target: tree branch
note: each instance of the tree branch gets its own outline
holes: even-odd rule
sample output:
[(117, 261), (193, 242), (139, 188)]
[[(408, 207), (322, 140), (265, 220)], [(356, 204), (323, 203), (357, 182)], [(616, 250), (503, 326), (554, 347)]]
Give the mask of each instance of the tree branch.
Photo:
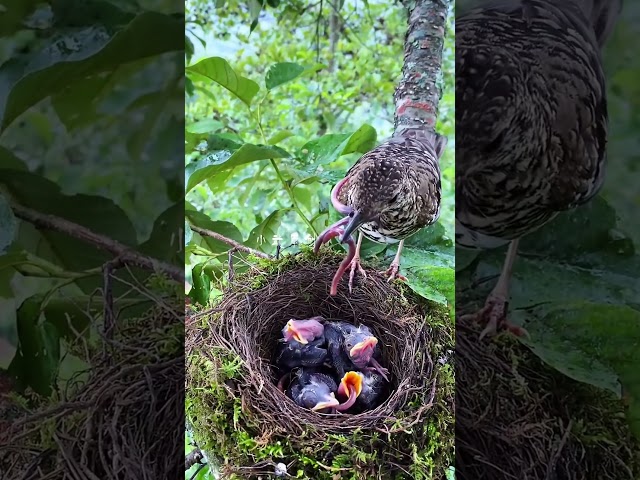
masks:
[(201, 462), (204, 458), (202, 452), (197, 448), (196, 448), (186, 455), (185, 460), (185, 471), (190, 469), (194, 465)]
[(234, 240), (226, 237), (216, 232), (202, 228), (196, 226), (190, 225), (190, 228), (201, 235), (210, 237), (225, 243), (231, 246), (240, 251), (251, 254), (258, 257), (266, 259), (270, 259), (271, 257), (264, 253), (241, 244)]
[(441, 69), (447, 16), (451, 0), (422, 0), (406, 1), (403, 1), (408, 10), (408, 26), (404, 48), (405, 53), (401, 79), (394, 94), (395, 106), (394, 130), (397, 135), (401, 135), (403, 130), (416, 128), (434, 130), (436, 122), (439, 100), (442, 93)]
[(96, 233), (85, 227), (56, 216), (42, 213), (12, 202), (11, 207), (17, 217), (34, 225), (38, 228), (57, 231), (97, 247), (110, 253), (119, 258), (123, 264), (134, 265), (147, 270), (162, 272), (178, 282), (184, 282), (184, 270), (172, 265), (142, 254), (115, 240)]

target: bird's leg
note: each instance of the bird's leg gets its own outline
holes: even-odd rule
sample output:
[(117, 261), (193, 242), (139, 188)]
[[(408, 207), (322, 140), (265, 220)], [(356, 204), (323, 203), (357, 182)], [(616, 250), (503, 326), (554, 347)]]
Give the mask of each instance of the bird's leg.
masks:
[(391, 281), (397, 278), (403, 281), (408, 280), (404, 276), (399, 273), (401, 252), (403, 248), (404, 240), (401, 240), (398, 247), (395, 257), (390, 266), (383, 274), (388, 275), (388, 281)]
[(503, 268), (497, 283), (488, 297), (483, 308), (474, 314), (464, 315), (459, 319), (463, 321), (471, 319), (482, 323), (486, 322), (486, 326), (480, 335), (480, 340), (489, 334), (493, 335), (499, 330), (506, 329), (518, 336), (529, 335), (524, 328), (511, 324), (507, 319), (509, 290), (513, 267), (514, 262), (517, 255), (517, 251), (519, 239), (511, 241), (508, 249)]
[(366, 272), (362, 267), (360, 263), (360, 250), (363, 239), (363, 234), (359, 231), (358, 239), (355, 250), (355, 254), (352, 260), (350, 265), (349, 286), (349, 291), (351, 294), (352, 290), (353, 281), (356, 270), (366, 278)]
[[(332, 296), (336, 295), (339, 283), (347, 268), (350, 264), (355, 255), (356, 248), (355, 243), (351, 235), (346, 241), (348, 245), (348, 253), (344, 260), (341, 263), (338, 270), (334, 276), (331, 284), (330, 293)], [(329, 238), (341, 235), (342, 231), (332, 231)]]

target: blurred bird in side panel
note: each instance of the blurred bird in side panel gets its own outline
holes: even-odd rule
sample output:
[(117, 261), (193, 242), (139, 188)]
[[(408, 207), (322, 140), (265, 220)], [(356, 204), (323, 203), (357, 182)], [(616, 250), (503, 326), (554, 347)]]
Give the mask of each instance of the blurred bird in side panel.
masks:
[(456, 243), (462, 247), (487, 249), (509, 244), (501, 276), (482, 309), (459, 319), (474, 319), (486, 325), (480, 337), (505, 328), (520, 336), (527, 332), (507, 321), (510, 281), (520, 239), (545, 224), (560, 212), (572, 209), (590, 200), (602, 187), (605, 169), (608, 120), (605, 83), (600, 52), (620, 13), (621, 0), (566, 0), (561, 2), (546, 0), (463, 0), (456, 22)]

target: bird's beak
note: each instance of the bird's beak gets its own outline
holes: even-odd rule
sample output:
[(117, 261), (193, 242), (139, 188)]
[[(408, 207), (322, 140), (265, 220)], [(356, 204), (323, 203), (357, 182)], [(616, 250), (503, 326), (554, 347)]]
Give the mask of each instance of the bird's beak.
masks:
[(336, 399), (334, 394), (330, 392), (330, 394), (326, 396), (326, 400), (318, 403), (310, 410), (314, 411), (318, 411), (330, 408), (334, 408), (341, 403)]
[(358, 343), (352, 347), (349, 353), (352, 358), (357, 357), (363, 353), (367, 348), (373, 350), (378, 342), (378, 338), (371, 336)]
[(362, 379), (361, 375), (354, 371), (348, 371), (344, 376), (341, 381), (339, 388), (338, 393), (347, 397), (350, 397), (351, 389), (355, 389), (355, 397), (359, 396), (362, 390)]
[(357, 230), (361, 225), (367, 221), (367, 218), (359, 211), (354, 211), (354, 212), (346, 226), (340, 238), (340, 242), (343, 243), (349, 238), (351, 234)]
[(293, 320), (289, 320), (286, 326), (286, 336), (293, 339), (302, 344), (307, 344), (308, 342), (297, 328)]

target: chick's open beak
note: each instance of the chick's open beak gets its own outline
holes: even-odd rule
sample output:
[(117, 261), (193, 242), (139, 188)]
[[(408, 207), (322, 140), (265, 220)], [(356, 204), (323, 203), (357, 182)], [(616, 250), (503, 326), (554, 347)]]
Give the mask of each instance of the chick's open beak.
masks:
[(352, 390), (355, 391), (355, 397), (357, 398), (360, 394), (362, 390), (362, 377), (359, 373), (352, 371), (348, 371), (344, 376), (341, 381), (339, 388), (339, 393), (350, 398)]
[(307, 344), (308, 342), (304, 337), (301, 332), (297, 329), (293, 321), (294, 320), (289, 320), (289, 321), (286, 326), (286, 331), (288, 336), (289, 336), (298, 342), (302, 344)]
[(353, 346), (349, 353), (352, 358), (356, 358), (368, 349), (373, 350), (376, 346), (378, 342), (378, 338), (371, 336)]
[(334, 408), (340, 404), (340, 403), (332, 392), (326, 396), (324, 401), (319, 402), (310, 410), (314, 411), (318, 411), (330, 408)]

